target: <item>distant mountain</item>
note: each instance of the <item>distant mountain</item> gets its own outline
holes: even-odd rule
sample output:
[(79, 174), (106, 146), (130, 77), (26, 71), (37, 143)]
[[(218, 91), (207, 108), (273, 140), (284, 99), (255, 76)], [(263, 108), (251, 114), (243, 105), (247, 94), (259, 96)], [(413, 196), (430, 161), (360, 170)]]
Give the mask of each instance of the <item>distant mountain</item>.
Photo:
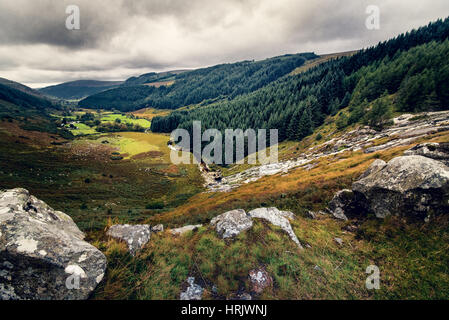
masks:
[(0, 78), (0, 100), (16, 105), (20, 107), (31, 109), (37, 109), (42, 110), (48, 108), (57, 108), (59, 107), (56, 102), (47, 97), (38, 91), (17, 82), (2, 78)]
[(165, 72), (157, 73), (154, 72), (141, 75), (137, 77), (131, 77), (125, 81), (122, 85), (123, 86), (130, 86), (135, 85), (148, 84), (156, 82), (168, 81), (173, 80), (176, 78), (176, 74), (177, 75), (190, 70), (175, 70), (173, 71), (169, 71)]
[(8, 79), (2, 78), (0, 78), (0, 84), (20, 91), (27, 94), (43, 99), (48, 100), (48, 97), (45, 97), (44, 94), (43, 94), (36, 90), (17, 82)]
[(48, 132), (54, 134), (58, 134), (66, 138), (73, 137), (71, 133), (64, 129), (58, 127), (51, 116), (52, 113), (64, 111), (64, 107), (57, 101), (45, 96), (41, 93), (24, 85), (4, 78), (0, 78), (0, 121), (17, 122), (22, 129), (35, 131)]
[(195, 70), (180, 72), (151, 73), (129, 79), (120, 87), (89, 96), (79, 102), (79, 106), (87, 108), (116, 109), (123, 111), (130, 111), (148, 107), (163, 109), (175, 109), (193, 104), (203, 103), (207, 104), (216, 100), (231, 99), (239, 95), (252, 92), (288, 74), (309, 60), (319, 57), (313, 53), (301, 53), (281, 56), (259, 61), (243, 61), (235, 63), (223, 64)]
[(77, 80), (47, 87), (39, 89), (39, 91), (47, 95), (63, 99), (72, 100), (81, 99), (88, 96), (107, 90), (117, 87), (123, 83), (123, 81), (107, 81), (85, 80)]

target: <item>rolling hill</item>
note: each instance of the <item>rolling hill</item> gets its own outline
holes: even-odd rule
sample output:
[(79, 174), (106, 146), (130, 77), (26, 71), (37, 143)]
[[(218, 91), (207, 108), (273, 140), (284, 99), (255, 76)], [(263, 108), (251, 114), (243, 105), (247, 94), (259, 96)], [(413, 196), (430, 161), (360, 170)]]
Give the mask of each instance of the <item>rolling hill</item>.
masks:
[(86, 80), (78, 80), (76, 81), (66, 82), (64, 83), (39, 89), (39, 91), (47, 95), (55, 97), (62, 99), (73, 100), (81, 99), (88, 96), (107, 90), (117, 87), (124, 82), (120, 81), (108, 81)]
[[(137, 78), (128, 79), (123, 86), (87, 97), (79, 102), (80, 107), (89, 108), (116, 109), (122, 111), (132, 111), (147, 107), (162, 109), (175, 109), (193, 104), (203, 103), (207, 104), (214, 101), (224, 99), (232, 99), (239, 95), (254, 91), (272, 82), (289, 73), (309, 60), (317, 57), (313, 52), (276, 57), (260, 61), (245, 61), (229, 64), (225, 64), (179, 73), (148, 74)], [(158, 81), (166, 81), (171, 80), (170, 85), (154, 86), (143, 85), (143, 84)]]

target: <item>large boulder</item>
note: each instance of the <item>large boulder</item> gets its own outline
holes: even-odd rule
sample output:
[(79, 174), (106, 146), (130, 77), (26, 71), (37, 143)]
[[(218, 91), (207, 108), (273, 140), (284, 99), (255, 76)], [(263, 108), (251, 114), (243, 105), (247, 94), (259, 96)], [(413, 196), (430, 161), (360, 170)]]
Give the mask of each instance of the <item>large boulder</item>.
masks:
[(109, 228), (107, 232), (107, 235), (115, 239), (120, 240), (126, 242), (128, 247), (131, 254), (134, 255), (150, 240), (151, 233), (151, 229), (150, 225), (133, 225), (126, 224), (122, 225), (114, 225)]
[(255, 218), (264, 219), (268, 221), (274, 225), (278, 226), (286, 232), (293, 241), (297, 244), (299, 248), (303, 249), (303, 248), (293, 230), (289, 221), (289, 219), (294, 219), (294, 213), (287, 211), (281, 211), (276, 208), (272, 207), (273, 208), (260, 208), (252, 210), (248, 214), (251, 218)]
[(224, 239), (233, 237), (246, 230), (252, 227), (253, 223), (251, 216), (247, 215), (245, 211), (241, 209), (236, 210), (228, 211), (212, 219), (210, 223), (213, 226), (215, 226), (217, 233)]
[(418, 155), (426, 157), (443, 162), (445, 165), (449, 166), (449, 143), (422, 143), (424, 144), (419, 144), (406, 151), (403, 155)]
[(395, 158), (381, 167), (378, 162), (375, 168), (368, 168), (369, 173), (363, 175), (361, 179), (353, 183), (352, 190), (356, 196), (358, 203), (363, 203), (367, 210), (375, 214), (377, 218), (382, 218), (392, 214), (397, 215), (399, 214), (424, 219), (434, 215), (449, 213), (449, 168), (441, 162), (422, 156), (405, 156)]
[(31, 195), (24, 189), (18, 188), (0, 192), (0, 299), (86, 299), (101, 281), (104, 275), (106, 267), (106, 258), (98, 249), (83, 240), (84, 235), (69, 216), (59, 211), (54, 210), (42, 201)]

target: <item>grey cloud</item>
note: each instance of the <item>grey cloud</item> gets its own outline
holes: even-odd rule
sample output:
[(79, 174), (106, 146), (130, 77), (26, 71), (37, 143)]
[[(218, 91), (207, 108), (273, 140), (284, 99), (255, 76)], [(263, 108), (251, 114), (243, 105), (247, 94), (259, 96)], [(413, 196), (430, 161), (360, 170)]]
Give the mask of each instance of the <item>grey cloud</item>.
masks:
[[(118, 79), (146, 72), (182, 68), (192, 68), (245, 59), (260, 59), (280, 54), (307, 51), (325, 53), (357, 49), (371, 45), (438, 18), (443, 18), (449, 11), (449, 2), (445, 0), (420, 1), (372, 0), (319, 0), (315, 1), (287, 0), (131, 0), (0, 0), (0, 75), (33, 84), (72, 80), (79, 78), (106, 79)], [(366, 17), (365, 8), (372, 3), (381, 7), (381, 30), (368, 31), (364, 25)], [(70, 31), (65, 28), (66, 13), (65, 9), (68, 4), (77, 4), (81, 11), (81, 31)]]

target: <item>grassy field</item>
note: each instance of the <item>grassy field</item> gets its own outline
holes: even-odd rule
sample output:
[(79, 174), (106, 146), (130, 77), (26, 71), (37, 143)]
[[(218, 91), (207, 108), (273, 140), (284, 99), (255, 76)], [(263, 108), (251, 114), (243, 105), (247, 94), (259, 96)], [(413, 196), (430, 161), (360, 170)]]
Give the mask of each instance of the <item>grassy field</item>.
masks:
[(144, 108), (130, 113), (138, 117), (144, 118), (150, 120), (155, 117), (158, 116), (167, 116), (171, 111), (172, 110), (168, 110), (149, 108)]
[[(109, 218), (124, 222), (137, 223), (182, 204), (192, 196), (203, 190), (201, 177), (195, 165), (175, 166), (169, 162), (169, 150), (166, 144), (168, 137), (163, 135), (139, 133), (100, 134), (78, 138), (72, 142), (61, 139), (46, 133), (22, 130), (17, 123), (0, 122), (0, 161), (2, 165), (0, 171), (0, 188), (8, 188), (23, 187), (53, 207), (70, 215), (82, 230), (103, 230)], [(123, 160), (112, 160), (111, 156), (117, 153), (125, 155)], [(111, 142), (107, 144), (100, 143), (110, 138)], [(162, 205), (154, 206), (155, 201)]]
[(113, 122), (117, 120), (115, 119), (119, 119), (122, 123), (128, 123), (137, 124), (145, 128), (149, 128), (151, 126), (151, 122), (146, 119), (137, 119), (131, 118), (127, 115), (125, 114), (121, 114), (112, 113), (108, 114), (102, 114), (102, 115), (100, 119), (101, 122)]

